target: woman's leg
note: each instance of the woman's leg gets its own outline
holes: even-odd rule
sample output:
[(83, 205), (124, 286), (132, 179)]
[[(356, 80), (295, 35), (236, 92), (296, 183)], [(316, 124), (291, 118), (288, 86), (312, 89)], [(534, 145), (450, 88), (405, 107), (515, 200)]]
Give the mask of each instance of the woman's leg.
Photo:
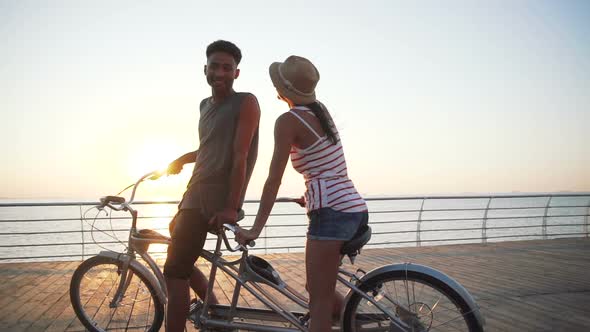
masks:
[(344, 296), (337, 291), (335, 291), (334, 301), (333, 306), (332, 317), (339, 320), (341, 312), (344, 306)]
[(340, 259), (340, 250), (344, 241), (332, 240), (314, 240), (308, 239), (306, 245), (306, 266), (307, 284), (310, 295), (310, 332), (325, 332), (331, 330), (332, 322), (332, 313), (334, 306), (336, 280)]

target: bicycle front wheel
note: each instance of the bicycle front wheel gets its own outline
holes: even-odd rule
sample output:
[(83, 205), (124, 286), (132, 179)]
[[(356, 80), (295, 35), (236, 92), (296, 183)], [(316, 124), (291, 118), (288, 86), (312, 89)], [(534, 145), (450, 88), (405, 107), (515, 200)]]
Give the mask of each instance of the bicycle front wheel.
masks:
[[(404, 331), (421, 332), (430, 331), (434, 332), (453, 331), (483, 332), (483, 328), (463, 298), (450, 287), (443, 282), (426, 274), (413, 271), (389, 271), (374, 276), (363, 282), (359, 287), (364, 292), (383, 307), (385, 311), (381, 310), (374, 304), (357, 293), (353, 294), (346, 305), (343, 317), (343, 331), (349, 332), (372, 331)], [(401, 328), (394, 322), (403, 322), (408, 328)]]
[(108, 331), (146, 331), (155, 332), (159, 330), (164, 318), (164, 306), (157, 296), (154, 288), (142, 274), (129, 265), (126, 281), (122, 288), (124, 291), (121, 296), (116, 299), (116, 294), (122, 279), (122, 262), (108, 257), (96, 256), (83, 262), (74, 273), (70, 285), (70, 297), (73, 308), (78, 318), (89, 331), (97, 332)]

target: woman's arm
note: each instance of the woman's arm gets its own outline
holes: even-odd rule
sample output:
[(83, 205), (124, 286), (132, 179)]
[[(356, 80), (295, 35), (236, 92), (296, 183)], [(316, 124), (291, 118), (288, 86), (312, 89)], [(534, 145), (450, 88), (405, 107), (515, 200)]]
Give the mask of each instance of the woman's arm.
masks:
[(269, 216), (275, 201), (281, 182), (289, 156), (292, 143), (294, 140), (293, 126), (291, 122), (292, 119), (284, 114), (278, 118), (275, 124), (274, 135), (275, 142), (273, 155), (267, 179), (264, 186), (259, 208), (254, 224), (250, 230), (241, 229), (236, 236), (236, 240), (240, 243), (244, 244), (249, 240), (256, 239), (261, 232)]

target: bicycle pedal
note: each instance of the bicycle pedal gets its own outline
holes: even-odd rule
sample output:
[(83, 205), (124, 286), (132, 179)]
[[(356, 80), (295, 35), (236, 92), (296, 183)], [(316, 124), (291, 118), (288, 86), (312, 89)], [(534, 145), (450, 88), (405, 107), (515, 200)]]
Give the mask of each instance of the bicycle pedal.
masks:
[(189, 309), (189, 313), (187, 318), (196, 328), (200, 328), (200, 322), (199, 317), (201, 313), (203, 306), (203, 302), (199, 300), (193, 299), (190, 304)]
[(308, 327), (309, 326), (310, 314), (308, 311), (307, 313), (300, 317), (299, 320), (300, 324), (306, 327)]

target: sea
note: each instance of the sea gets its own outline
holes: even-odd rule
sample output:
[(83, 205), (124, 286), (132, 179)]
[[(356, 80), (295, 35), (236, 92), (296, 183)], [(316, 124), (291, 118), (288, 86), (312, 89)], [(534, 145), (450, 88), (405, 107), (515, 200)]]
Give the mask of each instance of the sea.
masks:
[[(373, 235), (367, 247), (396, 247), (472, 243), (493, 242), (565, 237), (588, 237), (590, 213), (590, 195), (555, 193), (512, 195), (490, 198), (496, 195), (412, 197), (397, 196), (387, 197), (367, 197)], [(128, 213), (97, 210), (94, 202), (76, 202), (54, 199), (20, 200), (0, 199), (0, 264), (11, 262), (82, 260), (104, 250), (121, 251), (125, 249), (131, 223)], [(300, 252), (304, 250), (308, 220), (304, 209), (293, 203), (276, 203), (265, 228), (252, 251), (257, 253)], [(158, 204), (136, 204), (135, 208), (139, 211), (138, 228), (149, 228), (168, 236), (168, 225), (177, 210), (177, 203)], [(252, 226), (258, 207), (257, 201), (247, 201), (244, 205), (246, 216), (239, 224), (244, 227)], [(150, 251), (156, 258), (165, 256), (165, 245), (150, 245)], [(210, 233), (205, 249), (214, 249), (216, 237)], [(48, 206), (14, 206), (23, 203), (53, 203)]]

